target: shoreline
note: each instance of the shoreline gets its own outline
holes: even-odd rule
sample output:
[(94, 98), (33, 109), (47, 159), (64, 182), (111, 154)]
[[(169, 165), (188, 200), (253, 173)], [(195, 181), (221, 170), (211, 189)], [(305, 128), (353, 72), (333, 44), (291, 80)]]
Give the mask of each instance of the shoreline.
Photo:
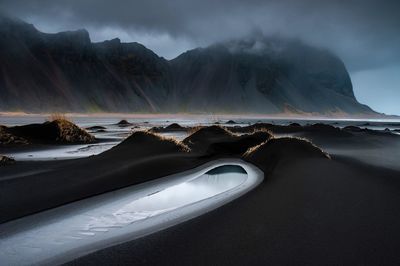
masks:
[[(130, 118), (134, 119), (167, 118), (183, 118), (192, 119), (211, 118), (218, 119), (241, 118), (264, 119), (271, 119), (284, 120), (288, 119), (299, 120), (311, 120), (309, 121), (318, 120), (336, 120), (340, 121), (345, 120), (352, 121), (352, 120), (356, 121), (393, 120), (395, 121), (400, 120), (400, 115), (388, 115), (384, 114), (378, 115), (353, 115), (349, 114), (337, 115), (302, 114), (287, 113), (267, 114), (251, 113), (245, 114), (223, 113), (184, 113), (186, 112), (178, 113), (121, 113), (105, 112), (87, 113), (63, 112), (61, 113), (67, 117), (96, 118)], [(11, 117), (38, 117), (49, 118), (53, 113), (49, 112), (37, 113), (15, 112), (0, 112), (0, 118), (8, 116)]]

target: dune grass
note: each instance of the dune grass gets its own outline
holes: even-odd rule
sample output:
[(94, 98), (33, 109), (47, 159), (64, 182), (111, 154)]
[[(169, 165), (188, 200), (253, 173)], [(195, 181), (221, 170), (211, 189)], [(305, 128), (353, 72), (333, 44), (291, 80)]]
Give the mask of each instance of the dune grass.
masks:
[(260, 149), (260, 147), (264, 145), (269, 141), (271, 140), (266, 140), (268, 141), (265, 141), (259, 144), (249, 148), (242, 156), (246, 158), (247, 157), (254, 153), (255, 152), (259, 149)]
[(53, 113), (48, 116), (47, 122), (51, 123), (55, 123), (58, 128), (58, 140), (64, 142), (70, 143), (75, 142), (79, 142), (90, 143), (95, 141), (95, 137), (89, 133), (84, 129), (81, 128), (72, 122), (65, 114), (61, 113)]
[(247, 133), (246, 134), (250, 135), (260, 133), (267, 133), (273, 137), (274, 135), (272, 131), (271, 130), (264, 127), (262, 128), (255, 128), (251, 131)]
[(276, 138), (272, 136), (272, 138), (266, 141), (255, 146), (249, 148), (242, 156), (246, 158), (252, 155), (256, 152), (261, 148), (270, 143), (278, 141), (279, 142), (286, 142), (291, 143), (302, 142), (307, 145), (311, 148), (317, 151), (318, 151), (326, 157), (326, 158), (331, 159), (330, 155), (326, 152), (325, 152), (319, 147), (306, 138), (298, 137), (286, 137)]
[(61, 113), (52, 113), (52, 115), (51, 113), (47, 119), (47, 121), (51, 122), (54, 121), (66, 121), (71, 122), (71, 121), (65, 114)]
[(150, 130), (136, 130), (138, 131), (133, 131), (133, 133), (128, 137), (127, 141), (129, 139), (139, 139), (143, 137), (152, 141), (155, 142), (168, 144), (176, 146), (181, 150), (184, 152), (189, 152), (191, 151), (189, 147), (177, 139), (173, 137), (169, 136), (164, 136), (160, 134), (153, 132)]

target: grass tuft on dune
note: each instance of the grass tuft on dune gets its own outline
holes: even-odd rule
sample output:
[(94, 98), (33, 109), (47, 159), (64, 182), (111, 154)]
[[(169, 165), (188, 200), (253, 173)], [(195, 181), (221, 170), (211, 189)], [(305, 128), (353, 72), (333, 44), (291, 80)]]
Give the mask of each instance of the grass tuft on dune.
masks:
[(71, 120), (67, 118), (67, 116), (65, 114), (61, 113), (53, 113), (51, 114), (50, 114), (47, 120), (47, 121), (51, 122), (57, 120), (63, 120), (71, 122)]
[(118, 145), (111, 149), (112, 152), (124, 150), (131, 150), (131, 153), (139, 153), (139, 152), (143, 155), (149, 153), (155, 154), (181, 152), (189, 152), (190, 148), (186, 145), (172, 137), (166, 137), (159, 134), (148, 131), (134, 131), (132, 134)]
[(73, 123), (68, 120), (64, 119), (56, 119), (49, 123), (53, 123), (58, 129), (58, 136), (55, 141), (66, 143), (90, 143), (95, 141), (95, 140), (94, 136), (93, 136)]
[(191, 134), (182, 141), (194, 152), (208, 156), (222, 156), (231, 155), (235, 157), (241, 156), (248, 148), (266, 141), (273, 137), (272, 133), (268, 130), (264, 128), (259, 129), (255, 129), (251, 132), (241, 135), (234, 133), (227, 128), (217, 125), (195, 128)]
[(4, 126), (0, 126), (0, 144), (4, 146), (35, 144), (67, 144), (88, 143), (92, 143), (96, 140), (95, 137), (68, 120), (64, 117), (59, 116), (55, 117), (56, 119), (39, 124), (32, 124), (21, 126), (8, 127)]

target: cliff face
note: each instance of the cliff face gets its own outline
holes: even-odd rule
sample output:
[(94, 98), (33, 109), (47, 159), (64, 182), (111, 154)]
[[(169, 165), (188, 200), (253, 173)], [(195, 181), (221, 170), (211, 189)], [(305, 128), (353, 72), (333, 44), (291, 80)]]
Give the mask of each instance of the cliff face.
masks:
[(314, 112), (321, 113), (334, 112), (357, 113), (367, 113), (372, 112), (370, 108), (357, 102), (354, 96), (350, 77), (342, 61), (327, 51), (321, 50), (307, 46), (299, 42), (279, 39), (272, 40), (264, 39), (243, 40), (214, 45), (204, 49), (198, 49), (187, 52), (171, 61), (175, 73), (176, 99), (185, 98), (190, 100), (186, 103), (189, 108), (207, 108), (230, 111), (234, 110), (259, 112), (263, 113), (278, 112)]
[(0, 18), (0, 111), (73, 111), (77, 112), (94, 111), (132, 112), (136, 111), (149, 112), (255, 112), (259, 113), (308, 112), (324, 113), (337, 112), (369, 114), (372, 110), (356, 101), (349, 76), (341, 60), (326, 51), (307, 46), (299, 42), (280, 39), (256, 39), (227, 42), (189, 51), (170, 61), (165, 60), (138, 43), (121, 43), (118, 39), (97, 43), (91, 42), (87, 31), (83, 30), (53, 34), (42, 33), (33, 26), (17, 19)]
[(0, 109), (5, 110), (27, 110), (32, 111), (55, 110), (88, 111), (104, 110), (109, 111), (158, 111), (169, 88), (168, 62), (138, 43), (122, 43), (117, 39), (100, 43), (91, 43), (88, 32), (83, 30), (53, 34), (47, 34), (37, 31), (33, 26), (20, 21), (4, 19), (0, 23), (0, 94)]

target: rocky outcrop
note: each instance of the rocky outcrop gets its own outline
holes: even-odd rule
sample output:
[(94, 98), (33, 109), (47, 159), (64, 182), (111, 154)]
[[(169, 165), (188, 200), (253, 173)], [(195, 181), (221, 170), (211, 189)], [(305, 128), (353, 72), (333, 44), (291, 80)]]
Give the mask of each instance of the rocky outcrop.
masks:
[(169, 86), (168, 62), (140, 44), (136, 43), (122, 43), (117, 39), (100, 43), (91, 43), (87, 30), (82, 30), (52, 34), (42, 33), (33, 26), (17, 19), (4, 18), (0, 19), (0, 110), (51, 111), (78, 111), (82, 112), (91, 111), (157, 111), (162, 105), (162, 101)]
[(342, 113), (355, 113), (368, 114), (373, 113), (370, 108), (357, 102), (354, 96), (352, 85), (349, 75), (342, 61), (328, 51), (312, 47), (298, 41), (282, 39), (260, 37), (247, 40), (239, 40), (217, 44), (209, 47), (188, 51), (171, 61), (175, 74), (176, 98), (178, 102), (182, 98), (186, 99), (185, 106), (188, 110), (211, 110), (218, 112), (296, 113), (323, 113), (327, 114)]

